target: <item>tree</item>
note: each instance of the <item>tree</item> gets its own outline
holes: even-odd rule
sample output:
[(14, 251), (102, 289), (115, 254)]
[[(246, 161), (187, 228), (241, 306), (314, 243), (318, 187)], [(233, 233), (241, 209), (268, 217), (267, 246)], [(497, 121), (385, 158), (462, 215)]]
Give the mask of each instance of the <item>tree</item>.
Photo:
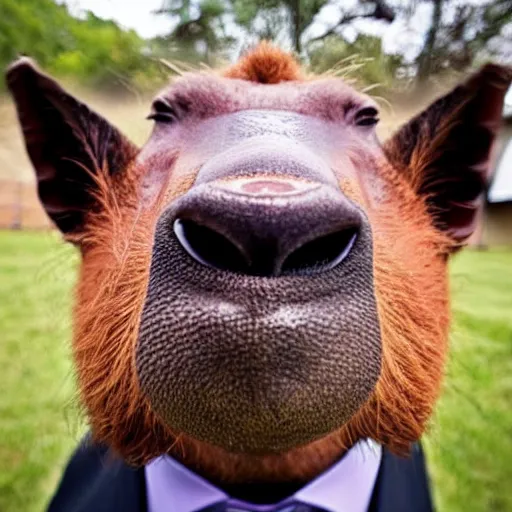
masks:
[[(343, 27), (357, 19), (367, 18), (390, 21), (394, 20), (394, 11), (382, 0), (361, 0), (351, 9), (342, 8), (341, 2), (333, 0), (233, 0), (233, 8), (236, 22), (257, 36), (275, 39), (279, 32), (287, 32), (296, 53), (301, 55), (304, 44), (322, 40), (330, 36), (338, 34)], [(340, 11), (339, 18), (320, 35), (306, 41), (306, 34), (320, 12), (326, 5), (338, 6)]]
[(163, 76), (156, 65), (144, 53), (147, 43), (133, 31), (123, 30), (115, 22), (99, 18), (90, 12), (86, 12), (83, 18), (79, 19), (72, 16), (65, 5), (49, 0), (0, 0), (0, 67), (3, 69), (20, 54), (31, 56), (43, 67), (54, 74), (76, 78), (85, 83), (97, 86), (122, 85), (129, 89), (138, 85), (140, 79), (146, 83), (162, 80)]
[(432, 6), (432, 17), (423, 48), (417, 58), (417, 78), (420, 83), (432, 76), (447, 70), (463, 71), (471, 66), (478, 59), (488, 57), (500, 57), (504, 60), (512, 60), (512, 0), (484, 0), (478, 4), (470, 4), (462, 5), (451, 0), (431, 0)]
[(418, 68), (417, 75), (419, 81), (424, 81), (432, 73), (434, 64), (434, 50), (435, 50), (439, 32), (441, 28), (441, 23), (444, 0), (433, 0), (433, 12), (429, 30), (428, 31), (423, 48), (417, 59), (417, 64)]
[(224, 20), (230, 6), (222, 0), (201, 0), (197, 2), (190, 0), (164, 0), (162, 7), (155, 13), (169, 16), (175, 25), (167, 37), (163, 38), (163, 42), (177, 42), (186, 50), (202, 54), (203, 58), (208, 59), (209, 53), (219, 51), (232, 42), (231, 38), (226, 35)]

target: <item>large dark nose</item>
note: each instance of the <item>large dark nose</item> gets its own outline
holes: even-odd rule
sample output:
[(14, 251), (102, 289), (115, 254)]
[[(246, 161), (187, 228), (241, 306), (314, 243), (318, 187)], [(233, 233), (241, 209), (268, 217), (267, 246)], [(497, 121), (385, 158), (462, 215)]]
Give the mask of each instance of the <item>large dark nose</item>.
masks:
[(239, 178), (228, 181), (216, 181), (194, 187), (174, 204), (170, 220), (176, 236), (187, 253), (202, 264), (219, 269), (252, 275), (273, 276), (296, 274), (316, 274), (330, 269), (341, 263), (349, 254), (357, 238), (362, 221), (361, 213), (341, 192), (332, 186), (293, 179), (263, 177)]

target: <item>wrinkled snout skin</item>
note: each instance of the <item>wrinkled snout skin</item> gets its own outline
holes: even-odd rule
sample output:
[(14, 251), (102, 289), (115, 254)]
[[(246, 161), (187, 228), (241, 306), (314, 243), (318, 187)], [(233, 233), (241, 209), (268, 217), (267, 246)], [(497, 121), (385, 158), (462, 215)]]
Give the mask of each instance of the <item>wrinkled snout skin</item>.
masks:
[[(137, 370), (141, 386), (157, 413), (174, 429), (232, 452), (263, 454), (283, 452), (329, 434), (348, 421), (366, 401), (377, 383), (381, 367), (381, 341), (373, 278), (372, 230), (365, 214), (340, 188), (340, 181), (354, 174), (354, 168), (340, 154), (340, 142), (350, 143), (348, 130), (331, 122), (291, 112), (248, 110), (224, 115), (191, 128), (190, 145), (183, 160), (178, 155), (173, 172), (188, 174), (198, 169), (193, 185), (179, 198), (169, 202), (157, 220), (147, 294), (144, 305), (137, 348)], [(215, 248), (204, 248), (205, 259), (196, 260), (185, 249), (174, 229), (176, 221), (186, 217), (198, 225), (210, 227), (239, 247), (246, 266), (230, 268), (208, 265), (207, 258)], [(315, 240), (348, 230), (354, 235), (351, 245), (342, 243), (331, 264), (325, 262), (321, 244), (316, 248)], [(287, 269), (285, 258), (311, 242), (311, 255), (296, 268)], [(158, 136), (174, 147), (179, 134), (163, 126)], [(336, 247), (336, 237), (328, 243)]]

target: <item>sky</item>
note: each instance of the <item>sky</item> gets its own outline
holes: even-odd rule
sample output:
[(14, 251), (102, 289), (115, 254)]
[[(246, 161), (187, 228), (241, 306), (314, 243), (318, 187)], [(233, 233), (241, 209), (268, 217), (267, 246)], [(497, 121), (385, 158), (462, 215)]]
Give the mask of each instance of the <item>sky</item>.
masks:
[[(168, 17), (152, 14), (162, 6), (163, 0), (64, 0), (74, 15), (78, 15), (85, 10), (89, 10), (99, 17), (106, 19), (113, 19), (123, 27), (134, 29), (143, 37), (147, 38), (168, 33), (173, 27)], [(383, 37), (383, 44), (385, 51), (390, 52), (400, 51), (410, 58), (414, 58), (421, 47), (431, 15), (431, 4), (424, 2), (417, 4), (416, 10), (409, 23), (399, 17), (390, 25), (383, 22), (369, 22), (365, 20), (356, 21), (353, 26), (345, 29), (344, 35), (349, 38), (355, 36), (359, 30)], [(331, 5), (324, 8), (317, 17), (317, 21), (310, 27), (308, 35), (312, 37), (323, 33), (333, 21), (339, 18), (339, 9), (335, 6)], [(506, 102), (512, 106), (512, 87), (507, 96)], [(343, 4), (345, 8), (358, 0), (344, 0)], [(238, 36), (236, 27), (232, 27), (232, 35)], [(480, 0), (469, 0), (470, 4)]]
[(165, 16), (159, 16), (152, 14), (152, 11), (159, 9), (162, 5), (162, 0), (66, 0), (65, 2), (68, 6), (74, 15), (79, 15), (81, 10), (89, 10), (99, 17), (106, 19), (113, 19), (126, 28), (134, 29), (143, 37), (149, 38), (169, 32), (170, 22)]

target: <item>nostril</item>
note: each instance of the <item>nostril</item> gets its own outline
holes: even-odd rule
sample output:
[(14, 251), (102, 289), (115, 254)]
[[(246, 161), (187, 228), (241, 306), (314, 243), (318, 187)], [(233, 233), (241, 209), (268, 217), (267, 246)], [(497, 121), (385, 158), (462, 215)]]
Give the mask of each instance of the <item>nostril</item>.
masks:
[(201, 263), (218, 269), (242, 272), (247, 269), (247, 264), (243, 255), (236, 246), (220, 233), (206, 226), (202, 225), (190, 220), (177, 219), (174, 223), (174, 231), (179, 241), (188, 254)]
[(294, 179), (289, 179), (290, 191), (283, 184), (259, 178), (244, 178), (241, 183), (234, 179), (227, 185), (223, 183), (206, 183), (193, 188), (166, 210), (162, 228), (179, 243), (185, 254), (195, 261), (213, 269), (258, 277), (277, 278), (281, 276), (310, 276), (328, 271), (342, 262), (356, 246), (364, 250), (364, 245), (357, 244), (358, 237), (366, 235), (365, 218), (361, 211), (339, 191), (322, 185), (301, 189)]
[(358, 228), (349, 228), (325, 235), (317, 238), (304, 244), (288, 255), (281, 267), (281, 274), (313, 274), (332, 269), (344, 260), (350, 252), (354, 244), (357, 237)]

